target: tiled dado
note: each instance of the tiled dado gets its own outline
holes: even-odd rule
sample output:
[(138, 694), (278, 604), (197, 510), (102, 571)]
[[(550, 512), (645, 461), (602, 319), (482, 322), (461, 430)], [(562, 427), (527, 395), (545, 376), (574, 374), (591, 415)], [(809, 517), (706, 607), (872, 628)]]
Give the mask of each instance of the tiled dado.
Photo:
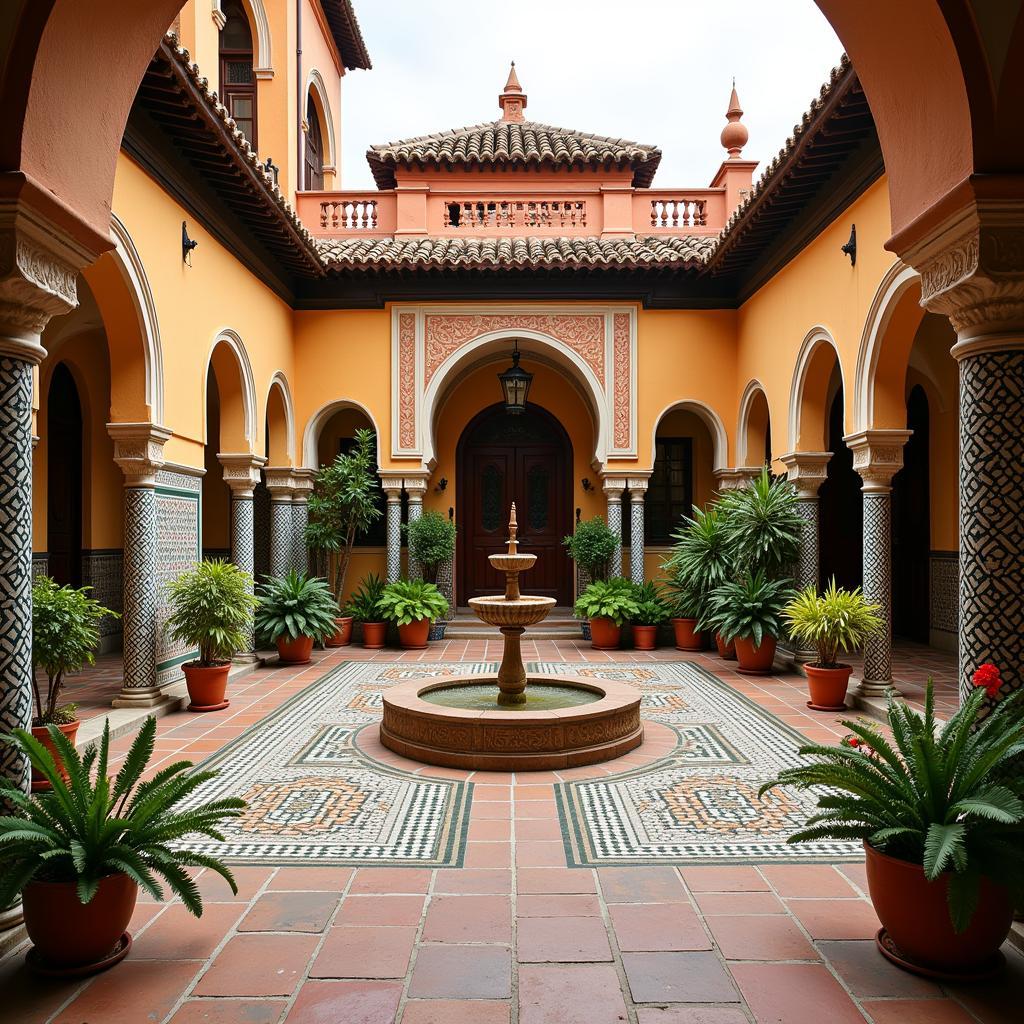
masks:
[[(119, 615), (123, 609), (123, 588), (124, 558), (122, 549), (90, 549), (82, 551), (81, 564), (81, 585), (92, 587), (90, 596)], [(105, 652), (117, 649), (122, 633), (121, 619), (106, 615), (100, 623), (100, 651)]]
[(958, 594), (959, 574), (958, 551), (930, 551), (929, 562), (929, 618), (930, 644), (945, 650), (956, 650), (959, 600)]

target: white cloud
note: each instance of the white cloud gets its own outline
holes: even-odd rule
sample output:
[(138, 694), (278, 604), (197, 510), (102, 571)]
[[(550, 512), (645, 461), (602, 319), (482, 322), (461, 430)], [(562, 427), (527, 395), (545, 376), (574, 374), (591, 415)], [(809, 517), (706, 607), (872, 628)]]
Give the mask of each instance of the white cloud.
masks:
[(529, 103), (526, 116), (541, 122), (659, 145), (665, 154), (654, 185), (665, 187), (705, 187), (726, 154), (718, 141), (734, 75), (750, 137), (744, 156), (767, 164), (779, 150), (841, 55), (841, 44), (812, 0), (633, 0), (418, 0), (356, 0), (355, 7), (374, 66), (372, 71), (350, 71), (343, 83), (342, 138), (342, 188), (373, 188), (364, 153), (369, 145), (498, 118), (497, 100), (513, 58)]

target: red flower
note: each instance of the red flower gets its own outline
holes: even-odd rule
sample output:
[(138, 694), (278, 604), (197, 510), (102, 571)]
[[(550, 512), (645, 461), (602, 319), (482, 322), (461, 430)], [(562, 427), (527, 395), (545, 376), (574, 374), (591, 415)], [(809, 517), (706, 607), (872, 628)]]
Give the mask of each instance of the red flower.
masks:
[(972, 683), (977, 688), (984, 688), (988, 697), (994, 700), (999, 697), (1003, 682), (998, 667), (991, 663), (985, 663), (976, 670), (972, 677)]
[(860, 739), (854, 736), (850, 735), (845, 737), (843, 741), (844, 744), (852, 748), (858, 748), (861, 744)]

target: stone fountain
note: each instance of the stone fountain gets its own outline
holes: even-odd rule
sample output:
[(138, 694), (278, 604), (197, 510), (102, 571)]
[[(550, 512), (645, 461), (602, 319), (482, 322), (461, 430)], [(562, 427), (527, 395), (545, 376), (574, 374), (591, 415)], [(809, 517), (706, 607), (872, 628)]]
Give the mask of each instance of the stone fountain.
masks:
[(504, 595), (474, 598), (468, 603), (482, 621), (498, 627), (503, 637), (503, 656), (496, 678), (479, 675), (451, 676), (415, 679), (383, 691), (382, 744), (400, 754), (427, 763), (460, 768), (508, 771), (557, 769), (615, 759), (643, 742), (639, 691), (619, 682), (559, 675), (526, 677), (520, 640), (526, 628), (543, 620), (555, 605), (555, 599), (520, 594), (519, 574), (532, 568), (538, 556), (518, 551), (516, 509), (512, 504), (507, 551), (489, 556), (490, 563), (507, 577)]

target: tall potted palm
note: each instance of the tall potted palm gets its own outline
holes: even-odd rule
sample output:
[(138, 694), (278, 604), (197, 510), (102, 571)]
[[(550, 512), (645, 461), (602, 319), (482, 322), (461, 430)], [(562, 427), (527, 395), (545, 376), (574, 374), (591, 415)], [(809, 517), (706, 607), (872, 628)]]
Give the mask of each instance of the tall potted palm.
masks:
[[(339, 454), (331, 464), (320, 468), (314, 477), (314, 488), (308, 503), (308, 522), (305, 532), (305, 542), (310, 549), (326, 554), (333, 565), (333, 592), (335, 603), (341, 605), (354, 544), (360, 533), (365, 531), (382, 515), (378, 505), (379, 483), (374, 469), (375, 463), (376, 439), (373, 430), (364, 428), (356, 431), (354, 437), (355, 444), (350, 452)], [(351, 641), (352, 617), (337, 613), (336, 631), (326, 640), (327, 646), (344, 646)]]

